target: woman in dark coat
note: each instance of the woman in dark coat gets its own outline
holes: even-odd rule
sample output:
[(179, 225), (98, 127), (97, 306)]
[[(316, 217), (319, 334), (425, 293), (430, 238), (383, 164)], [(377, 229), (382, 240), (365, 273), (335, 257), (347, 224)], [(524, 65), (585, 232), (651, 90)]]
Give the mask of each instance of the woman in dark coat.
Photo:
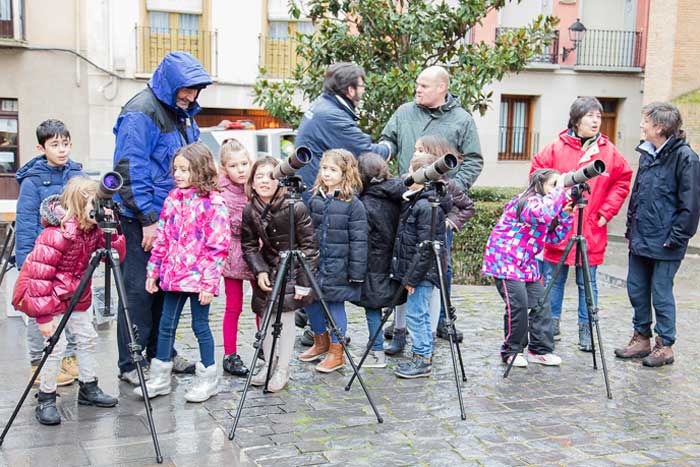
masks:
[[(341, 149), (326, 150), (321, 161), (321, 167), (309, 204), (314, 226), (319, 244), (320, 256), (317, 278), (327, 305), (335, 323), (344, 338), (347, 327), (347, 319), (344, 302), (360, 300), (361, 288), (365, 279), (367, 262), (367, 220), (364, 206), (355, 194), (362, 186), (357, 168), (357, 162), (352, 153)], [(328, 373), (340, 368), (344, 365), (343, 349), (336, 335), (332, 335), (329, 343), (328, 326), (320, 302), (316, 301), (306, 309), (314, 336), (314, 345), (299, 357), (301, 361), (313, 362), (326, 354), (325, 360), (316, 366), (317, 371)]]
[[(374, 153), (364, 153), (358, 160), (359, 171), (363, 186), (360, 198), (367, 212), (368, 234), (367, 274), (362, 287), (361, 299), (354, 303), (365, 308), (370, 339), (381, 325), (381, 309), (392, 305), (392, 301), (400, 284), (390, 278), (390, 271), (395, 238), (401, 210), (402, 195), (407, 189), (400, 178), (389, 178), (388, 168), (385, 159)], [(377, 338), (371, 345), (371, 350), (364, 363), (365, 367), (381, 368), (386, 367), (385, 357), (380, 330)], [(404, 296), (400, 303), (406, 301)]]
[[(245, 190), (251, 202), (244, 208), (241, 241), (244, 258), (255, 279), (253, 291), (252, 309), (261, 319), (271, 300), (277, 298), (270, 296), (278, 268), (280, 251), (290, 249), (289, 238), (289, 206), (290, 200), (285, 198), (286, 189), (282, 188), (277, 191), (279, 181), (272, 178), (271, 174), (278, 161), (271, 157), (266, 157), (254, 162)], [(295, 262), (293, 273), (286, 284), (283, 303), (282, 330), (279, 342), (277, 360), (271, 354), (272, 326), (268, 326), (268, 332), (263, 342), (266, 364), (260, 372), (252, 378), (251, 383), (255, 385), (264, 385), (268, 365), (272, 364), (276, 368), (268, 385), (268, 390), (275, 392), (284, 388), (289, 379), (289, 364), (294, 342), (294, 315), (292, 311), (310, 304), (313, 300), (310, 288), (310, 282), (299, 264)], [(315, 270), (318, 260), (318, 250), (312, 224), (307, 208), (300, 200), (294, 204), (295, 222), (295, 249), (303, 251), (310, 267)], [(278, 310), (275, 304), (273, 311)]]

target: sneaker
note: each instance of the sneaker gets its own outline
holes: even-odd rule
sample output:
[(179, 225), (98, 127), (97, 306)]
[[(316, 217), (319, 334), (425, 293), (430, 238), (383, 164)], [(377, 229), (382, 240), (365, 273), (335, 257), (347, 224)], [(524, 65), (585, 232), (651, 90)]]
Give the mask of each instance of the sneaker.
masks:
[(540, 355), (528, 351), (527, 356), (527, 362), (535, 363), (547, 366), (559, 366), (561, 363), (561, 358), (551, 353)]
[(173, 363), (172, 372), (174, 373), (195, 374), (195, 363), (190, 361), (178, 354), (173, 357), (172, 362)]
[(397, 377), (407, 379), (413, 379), (423, 377), (431, 377), (432, 365), (429, 359), (425, 359), (421, 357), (416, 357), (406, 365), (400, 365), (394, 372)]
[[(119, 379), (128, 383), (134, 386), (140, 386), (140, 382), (139, 382), (137, 370), (135, 369), (129, 371), (120, 373), (118, 377)], [(149, 374), (144, 370), (144, 380), (147, 381), (149, 380)]]
[(235, 353), (225, 356), (223, 362), (223, 369), (228, 373), (235, 376), (247, 376), (249, 370), (247, 368), (242, 361), (239, 355)]
[(77, 363), (77, 359), (74, 355), (69, 357), (62, 358), (61, 369), (70, 375), (74, 378), (78, 378), (79, 372)]
[(379, 350), (375, 351), (370, 351), (367, 356), (364, 362), (363, 367), (370, 368), (385, 368), (387, 365), (385, 354), (383, 350)]
[(522, 353), (519, 353), (515, 355), (516, 356), (511, 355), (506, 359), (502, 361), (506, 364), (508, 363), (514, 358), (515, 358), (512, 367), (524, 368), (528, 367), (528, 362), (525, 358)]

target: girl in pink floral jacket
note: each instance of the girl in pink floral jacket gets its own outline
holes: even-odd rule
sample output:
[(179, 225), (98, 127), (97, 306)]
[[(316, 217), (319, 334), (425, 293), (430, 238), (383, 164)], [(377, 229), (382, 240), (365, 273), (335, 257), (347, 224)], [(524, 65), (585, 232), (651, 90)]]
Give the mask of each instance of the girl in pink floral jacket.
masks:
[[(504, 320), (504, 341), (501, 347), (501, 358), (505, 362), (515, 359), (513, 366), (526, 367), (528, 362), (554, 366), (561, 364), (561, 358), (553, 354), (554, 345), (549, 300), (541, 307), (534, 307), (545, 291), (541, 282), (539, 267), (535, 257), (543, 248), (545, 243), (557, 243), (566, 236), (572, 226), (573, 218), (570, 214), (573, 208), (568, 195), (563, 186), (563, 177), (554, 169), (539, 169), (531, 175), (528, 189), (506, 204), (504, 211), (489, 237), (485, 250), (482, 273), (495, 278), (497, 288), (506, 305)], [(527, 359), (520, 354), (528, 346)]]
[[(196, 363), (196, 375), (194, 384), (185, 392), (185, 399), (190, 402), (202, 402), (217, 393), (218, 380), (214, 356), (214, 341), (208, 322), (209, 307), (214, 295), (218, 294), (222, 268), (227, 255), (231, 235), (227, 209), (223, 198), (217, 190), (217, 172), (211, 153), (201, 142), (182, 147), (176, 154), (173, 163), (173, 169), (176, 188), (171, 191), (164, 204), (147, 268), (146, 290), (150, 293), (158, 292), (158, 284), (165, 292), (162, 316), (160, 322), (156, 357), (151, 362), (150, 379), (147, 384), (149, 397), (170, 393), (173, 350), (176, 330), (183, 307), (189, 298), (192, 315), (192, 327), (198, 341), (201, 361)], [(141, 388), (136, 388), (137, 395), (141, 395)]]
[(243, 210), (248, 201), (245, 192), (245, 185), (251, 169), (252, 161), (248, 152), (242, 144), (235, 139), (231, 138), (224, 141), (220, 149), (220, 172), (219, 183), (228, 211), (231, 236), (228, 252), (222, 271), (226, 296), (226, 303), (223, 321), (223, 335), (224, 349), (223, 370), (235, 376), (246, 376), (248, 371), (237, 352), (237, 342), (238, 324), (243, 306), (243, 281), (253, 281), (253, 276), (244, 260), (241, 244), (241, 229)]

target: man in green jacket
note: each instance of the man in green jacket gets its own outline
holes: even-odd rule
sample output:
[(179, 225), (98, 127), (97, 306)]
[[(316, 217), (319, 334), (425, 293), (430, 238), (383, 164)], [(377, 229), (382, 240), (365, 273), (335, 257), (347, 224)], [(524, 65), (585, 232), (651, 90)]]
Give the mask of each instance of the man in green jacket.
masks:
[(456, 172), (450, 176), (466, 191), (472, 186), (481, 172), (483, 164), (479, 139), (475, 124), (470, 114), (460, 104), (457, 98), (448, 92), (449, 86), (449, 75), (443, 67), (431, 66), (422, 71), (416, 81), (415, 101), (404, 104), (394, 113), (382, 131), (380, 142), (385, 141), (391, 145), (392, 153), (397, 155), (400, 174), (406, 173), (414, 152), (415, 143), (423, 135), (438, 135), (443, 137), (453, 145), (464, 156), (464, 161)]
[[(448, 174), (466, 193), (475, 182), (483, 168), (483, 160), (476, 126), (470, 114), (460, 104), (457, 98), (449, 92), (449, 75), (445, 69), (439, 66), (431, 66), (422, 71), (416, 80), (415, 100), (400, 106), (383, 129), (380, 142), (390, 143), (391, 153), (397, 156), (400, 174), (406, 173), (413, 155), (416, 141), (424, 135), (437, 135), (443, 137), (457, 149), (463, 158), (463, 163), (454, 171)], [(449, 260), (453, 234), (449, 227), (446, 232), (446, 248), (448, 260), (448, 266), (445, 277), (448, 294), (451, 284), (452, 268)], [(448, 339), (447, 327), (444, 322), (445, 310), (441, 307), (437, 333), (438, 338)], [(462, 343), (463, 333), (457, 329), (457, 340)], [(384, 331), (387, 338), (392, 334), (392, 327)]]

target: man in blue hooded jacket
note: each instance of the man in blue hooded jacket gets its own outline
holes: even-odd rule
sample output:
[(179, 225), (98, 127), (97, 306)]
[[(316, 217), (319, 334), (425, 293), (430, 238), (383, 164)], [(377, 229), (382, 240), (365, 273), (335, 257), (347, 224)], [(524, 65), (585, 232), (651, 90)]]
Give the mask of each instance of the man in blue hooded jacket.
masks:
[[(127, 253), (122, 268), (131, 319), (138, 330), (138, 342), (145, 348), (148, 359), (155, 356), (158, 330), (162, 309), (163, 291), (151, 295), (145, 290), (146, 267), (156, 232), (156, 226), (164, 201), (174, 184), (171, 172), (171, 162), (179, 147), (198, 141), (200, 132), (193, 118), (200, 110), (197, 100), (200, 91), (212, 82), (210, 76), (196, 58), (184, 51), (167, 54), (155, 71), (146, 88), (134, 96), (123, 108), (113, 129), (116, 139), (113, 168), (123, 176), (124, 184), (117, 198), (124, 207), (120, 225), (126, 238)], [(128, 335), (124, 318), (120, 316), (118, 323), (119, 366), (120, 378), (134, 385), (139, 385), (134, 364), (128, 350)], [(173, 371), (193, 373), (195, 367), (180, 356), (174, 356)]]

